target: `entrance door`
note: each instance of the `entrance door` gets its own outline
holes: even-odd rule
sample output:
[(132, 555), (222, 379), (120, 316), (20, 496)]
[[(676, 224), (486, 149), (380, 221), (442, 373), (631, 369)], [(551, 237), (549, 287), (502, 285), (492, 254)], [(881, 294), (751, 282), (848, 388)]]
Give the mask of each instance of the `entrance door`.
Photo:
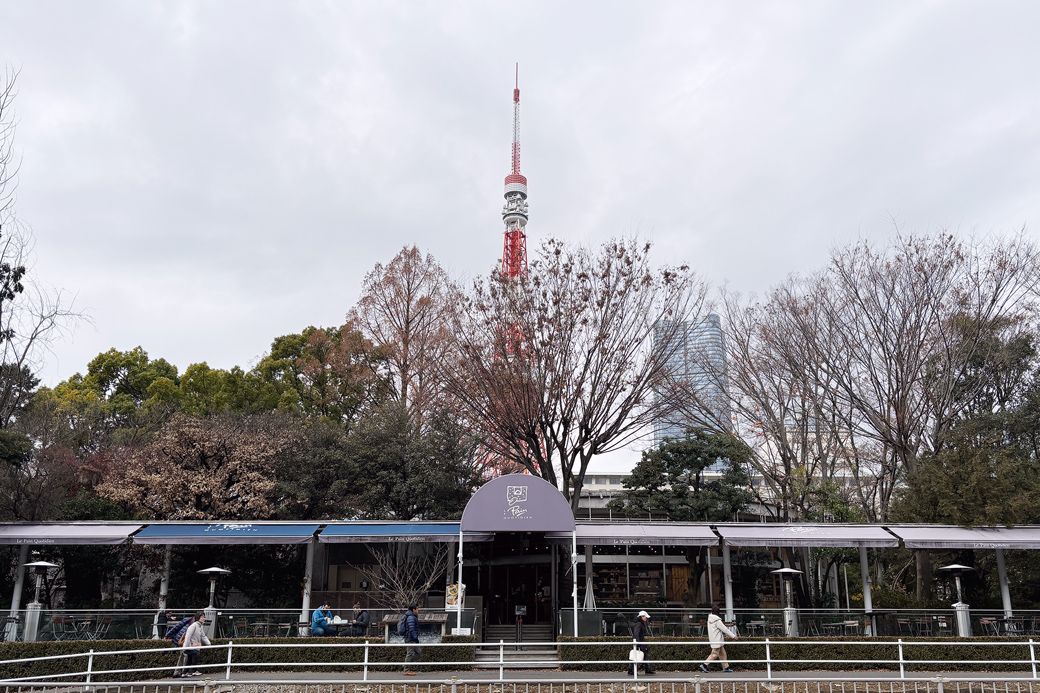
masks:
[(497, 535), (495, 540), (486, 546), (486, 587), (483, 591), (487, 605), (487, 621), (488, 625), (515, 626), (519, 617), (524, 625), (553, 623), (552, 584), (550, 548), (541, 535)]

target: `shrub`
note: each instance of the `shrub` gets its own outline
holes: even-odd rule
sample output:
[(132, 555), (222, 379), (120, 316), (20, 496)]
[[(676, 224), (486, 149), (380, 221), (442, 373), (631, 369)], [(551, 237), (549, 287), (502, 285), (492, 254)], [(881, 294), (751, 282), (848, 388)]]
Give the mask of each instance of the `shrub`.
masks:
[[(358, 671), (365, 652), (361, 647), (327, 647), (333, 644), (364, 644), (365, 638), (350, 637), (330, 638), (246, 638), (234, 640), (232, 677), (236, 671), (279, 670), (265, 664), (312, 663), (322, 671)], [(106, 640), (102, 641), (70, 641), (23, 643), (0, 643), (0, 680), (36, 676), (50, 676), (86, 671), (87, 657), (38, 661), (31, 663), (4, 663), (10, 660), (50, 656), (82, 654), (89, 652), (147, 650), (162, 647), (165, 641), (145, 640)], [(132, 653), (94, 658), (93, 681), (139, 680), (169, 676), (177, 658), (176, 649), (171, 646), (168, 651)], [(443, 641), (455, 646), (422, 647), (422, 661), (473, 661), (475, 638), (447, 636)], [(369, 649), (369, 662), (374, 665), (391, 662), (402, 662), (405, 654), (405, 645), (389, 647), (377, 647)], [(226, 649), (202, 650), (201, 664), (224, 665), (227, 655)], [(156, 672), (135, 674), (104, 674), (107, 670), (155, 668)], [(222, 677), (225, 669), (221, 666), (202, 669)], [(323, 645), (323, 647), (277, 647), (277, 645)], [(434, 666), (422, 670), (450, 670), (456, 667)], [(244, 647), (252, 644), (275, 645), (271, 647)], [(226, 645), (226, 640), (213, 640), (214, 645)], [(68, 680), (82, 680), (83, 676), (69, 676)], [(373, 666), (372, 671), (385, 670), (386, 667)], [(307, 667), (294, 667), (298, 671), (305, 671)]]
[[(992, 642), (992, 638), (903, 638), (903, 661), (924, 660), (928, 663), (904, 665), (907, 672), (968, 670), (983, 671), (1029, 671), (1029, 647), (1027, 642), (1010, 638), (998, 646), (985, 646), (973, 643)], [(832, 644), (822, 645), (796, 640), (770, 640), (770, 657), (774, 671), (820, 670), (825, 671), (873, 670), (898, 671), (898, 663), (885, 663), (881, 660), (898, 660), (898, 644), (886, 639), (879, 639), (878, 644), (854, 645), (845, 642), (862, 642), (862, 638), (826, 638)], [(563, 670), (580, 671), (609, 671), (627, 667), (628, 653), (632, 646), (631, 638), (612, 637), (596, 638), (560, 638), (560, 661), (617, 660), (617, 664), (578, 663), (560, 666)], [(676, 638), (649, 638), (649, 657), (660, 670), (689, 670), (689, 663), (668, 664), (668, 660), (700, 661), (711, 652), (703, 638)], [(743, 638), (725, 643), (730, 661), (738, 667), (747, 670), (765, 670), (765, 639)], [(576, 645), (582, 641), (593, 642), (598, 641), (616, 641), (618, 645)], [(810, 664), (789, 663), (782, 660), (826, 660)], [(964, 665), (954, 664), (959, 660), (970, 660), (984, 663)], [(1026, 664), (1005, 664), (1005, 660), (1026, 660)], [(654, 644), (655, 640), (679, 644)]]

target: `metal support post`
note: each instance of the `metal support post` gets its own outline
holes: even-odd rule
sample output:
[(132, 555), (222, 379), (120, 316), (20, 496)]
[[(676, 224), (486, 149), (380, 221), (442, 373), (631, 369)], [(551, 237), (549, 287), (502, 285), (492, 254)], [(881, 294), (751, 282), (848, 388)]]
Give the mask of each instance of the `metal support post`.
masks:
[(233, 647), (233, 640), (229, 640), (227, 648), (226, 667), (225, 676), (225, 680), (230, 680), (231, 678), (232, 659)]
[(1030, 659), (1031, 665), (1032, 677), (1035, 681), (1037, 678), (1037, 660), (1036, 656), (1034, 640), (1030, 637), (1029, 642)]
[(456, 602), (456, 628), (461, 628), (462, 603), (463, 599), (463, 557), (464, 537), (460, 524), (457, 560), (458, 572)]
[(504, 640), (500, 639), (499, 648), (499, 681), (504, 681)]
[(9, 642), (16, 640), (18, 632), (18, 625), (20, 614), (21, 599), (24, 586), (24, 579), (26, 570), (24, 565), (28, 560), (29, 545), (23, 544), (20, 548), (14, 588), (13, 589), (5, 640)]
[(577, 552), (576, 529), (572, 533), (572, 553), (571, 557), (572, 565), (572, 597), (573, 619), (573, 635), (578, 638), (578, 592), (577, 569), (577, 561), (578, 557)]
[(157, 640), (161, 638), (162, 634), (165, 630), (165, 614), (167, 606), (170, 574), (171, 570), (171, 557), (172, 545), (165, 545), (163, 571), (161, 575), (157, 612), (153, 624), (152, 639)]
[(369, 640), (366, 639), (365, 641), (363, 663), (363, 681), (368, 681), (369, 665)]
[(905, 668), (903, 650), (903, 643), (902, 639), (898, 639), (898, 660), (900, 676), (900, 680), (905, 678)]
[(770, 643), (768, 636), (765, 640), (765, 652), (767, 680), (770, 681), (772, 680), (771, 656)]
[(94, 650), (90, 649), (88, 653), (87, 669), (86, 674), (85, 681), (87, 685), (86, 690), (89, 690), (89, 686), (91, 682), (92, 678)]
[(1013, 615), (1006, 567), (1004, 553), (1003, 549), (996, 549), (996, 562), (1000, 587), (1001, 596), (1004, 614), (1005, 618), (1011, 618)]
[[(313, 568), (317, 538), (312, 537), (307, 544), (305, 559), (305, 570), (303, 584), (301, 611), (299, 619), (299, 623), (308, 623), (310, 620), (311, 603), (313, 580)], [(298, 626), (298, 636), (304, 636), (309, 635), (309, 626)]]
[(874, 634), (875, 630), (873, 626), (872, 595), (872, 583), (869, 572), (869, 567), (867, 550), (866, 546), (861, 545), (859, 548), (860, 568), (863, 592), (864, 607), (864, 611), (867, 621), (865, 624), (865, 636), (871, 636)]
[(733, 603), (731, 563), (730, 548), (728, 544), (723, 539), (722, 555), (723, 553), (723, 577), (725, 597), (726, 622), (733, 622), (735, 618)]

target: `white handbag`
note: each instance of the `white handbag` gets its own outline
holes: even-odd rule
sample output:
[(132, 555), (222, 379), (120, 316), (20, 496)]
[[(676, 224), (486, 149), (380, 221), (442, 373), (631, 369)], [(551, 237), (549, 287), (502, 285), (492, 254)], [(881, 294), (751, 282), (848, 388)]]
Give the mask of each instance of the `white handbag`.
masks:
[(640, 662), (644, 661), (644, 653), (640, 650), (633, 646), (629, 653), (629, 660), (633, 662)]

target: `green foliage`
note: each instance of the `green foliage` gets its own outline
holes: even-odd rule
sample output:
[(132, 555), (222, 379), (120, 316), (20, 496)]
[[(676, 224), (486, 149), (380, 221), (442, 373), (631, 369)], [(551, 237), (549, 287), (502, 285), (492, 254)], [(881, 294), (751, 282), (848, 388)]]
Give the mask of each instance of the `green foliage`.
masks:
[[(898, 663), (885, 664), (880, 660), (899, 660), (897, 643), (879, 640), (875, 645), (850, 645), (843, 641), (862, 641), (862, 638), (845, 638), (828, 636), (826, 645), (805, 643), (797, 640), (770, 640), (770, 655), (773, 671), (803, 671), (807, 669), (825, 671), (845, 671), (868, 670), (899, 671)], [(971, 670), (976, 671), (1023, 671), (1023, 664), (1002, 664), (999, 660), (1029, 660), (1029, 643), (1015, 639), (1007, 639), (999, 647), (968, 644), (953, 644), (959, 642), (992, 642), (991, 638), (930, 638), (903, 638), (903, 660), (933, 660), (938, 663), (905, 664), (906, 672)], [(632, 646), (631, 638), (602, 637), (592, 638), (560, 637), (560, 661), (605, 660), (618, 660), (617, 664), (580, 663), (560, 666), (563, 670), (580, 671), (609, 671), (628, 667), (627, 655)], [(649, 638), (650, 658), (658, 669), (666, 671), (689, 670), (690, 664), (668, 664), (664, 660), (702, 660), (711, 652), (705, 638)], [(725, 643), (730, 663), (738, 670), (760, 671), (765, 669), (765, 645), (761, 638), (743, 638)], [(617, 641), (617, 645), (579, 646), (572, 643), (583, 641)], [(781, 660), (823, 660), (811, 665), (781, 662)], [(952, 663), (958, 660), (977, 660), (984, 664), (960, 665)], [(679, 643), (654, 645), (654, 639)]]
[(392, 390), (385, 368), (385, 360), (373, 344), (351, 325), (347, 324), (337, 328), (308, 327), (300, 333), (278, 337), (272, 344), (270, 352), (257, 366), (255, 371), (260, 380), (277, 390), (277, 406), (282, 409), (327, 418), (348, 427), (369, 405), (386, 398)]
[[(645, 451), (629, 478), (624, 481), (625, 491), (610, 504), (614, 513), (634, 515), (641, 514), (665, 515), (673, 521), (723, 521), (731, 519), (751, 502), (750, 480), (745, 470), (751, 454), (744, 442), (729, 434), (692, 430), (685, 439), (665, 441), (656, 448)], [(720, 463), (723, 471), (717, 478), (709, 478), (705, 470)]]
[(7, 464), (17, 467), (22, 465), (29, 460), (33, 449), (32, 441), (25, 434), (7, 429), (0, 429), (0, 464)]
[[(274, 644), (299, 645), (316, 641), (300, 638), (245, 638), (234, 640), (232, 677), (238, 671), (271, 671), (265, 664), (295, 662), (321, 664), (320, 671), (357, 672), (364, 659), (364, 647), (280, 648), (276, 647), (248, 648), (249, 644)], [(177, 650), (171, 646), (165, 651), (95, 657), (93, 681), (125, 681), (169, 675), (177, 659)], [(100, 641), (69, 641), (26, 643), (0, 643), (0, 660), (79, 654), (92, 649), (96, 652), (152, 649), (161, 648), (161, 644), (151, 640), (104, 640)], [(49, 676), (86, 670), (86, 657), (70, 659), (47, 660), (30, 664), (0, 664), (0, 679), (34, 676)], [(421, 661), (473, 661), (476, 638), (445, 636), (445, 646), (423, 647)], [(404, 661), (405, 646), (369, 648), (370, 671), (387, 670), (377, 664)], [(215, 677), (224, 677), (227, 649), (202, 650), (201, 662), (205, 665), (221, 665), (203, 669)], [(364, 637), (320, 638), (323, 645), (340, 644), (363, 645)], [(107, 674), (103, 672), (129, 668), (155, 668), (152, 674)], [(456, 669), (448, 666), (430, 666), (421, 669), (439, 671)], [(215, 640), (213, 645), (226, 645), (227, 641)], [(69, 680), (82, 680), (80, 676)]]
[(347, 507), (353, 508), (360, 519), (445, 519), (460, 516), (466, 502), (481, 480), (473, 446), (460, 426), (446, 414), (438, 414), (433, 417), (427, 430), (418, 430), (408, 412), (398, 402), (389, 402), (361, 420), (349, 438), (348, 445), (355, 473), (349, 478), (365, 481), (350, 483)]

